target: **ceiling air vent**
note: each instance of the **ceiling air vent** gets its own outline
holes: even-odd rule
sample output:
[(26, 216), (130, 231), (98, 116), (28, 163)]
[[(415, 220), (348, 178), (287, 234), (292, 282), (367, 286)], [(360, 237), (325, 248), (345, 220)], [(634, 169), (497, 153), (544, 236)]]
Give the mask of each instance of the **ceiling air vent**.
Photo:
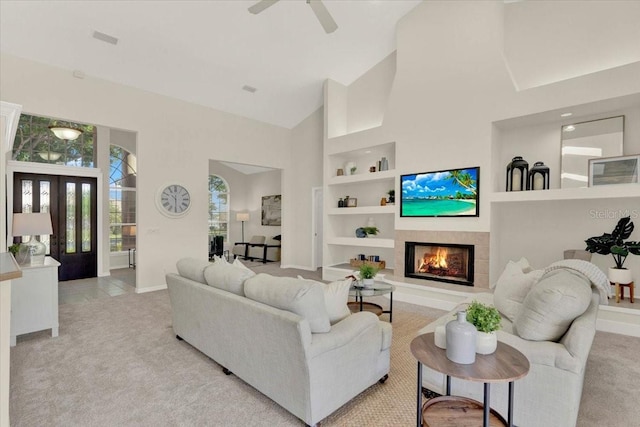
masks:
[(112, 36), (98, 31), (94, 31), (93, 34), (93, 38), (110, 44), (115, 45), (118, 43), (118, 38)]

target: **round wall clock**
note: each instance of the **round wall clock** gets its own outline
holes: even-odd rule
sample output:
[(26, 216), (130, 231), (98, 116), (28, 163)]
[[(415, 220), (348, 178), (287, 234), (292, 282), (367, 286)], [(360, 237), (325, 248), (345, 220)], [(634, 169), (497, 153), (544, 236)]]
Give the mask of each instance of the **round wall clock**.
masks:
[(185, 215), (191, 207), (191, 197), (189, 191), (184, 186), (177, 184), (169, 184), (160, 188), (157, 194), (156, 201), (157, 206), (161, 213), (169, 217), (179, 217)]

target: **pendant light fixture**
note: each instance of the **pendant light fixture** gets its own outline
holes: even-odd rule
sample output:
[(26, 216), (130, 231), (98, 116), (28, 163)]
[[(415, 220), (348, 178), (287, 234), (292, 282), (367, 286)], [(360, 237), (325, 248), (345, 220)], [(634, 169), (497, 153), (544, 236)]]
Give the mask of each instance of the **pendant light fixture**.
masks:
[(82, 134), (82, 130), (78, 128), (71, 126), (66, 126), (59, 124), (55, 123), (47, 127), (54, 133), (57, 138), (70, 141), (75, 140)]

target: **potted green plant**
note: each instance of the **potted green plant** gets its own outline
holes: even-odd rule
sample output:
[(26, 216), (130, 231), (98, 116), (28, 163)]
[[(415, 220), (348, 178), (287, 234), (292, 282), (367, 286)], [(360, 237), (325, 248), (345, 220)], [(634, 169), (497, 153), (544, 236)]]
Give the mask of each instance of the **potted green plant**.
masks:
[(501, 316), (496, 308), (482, 303), (478, 301), (474, 300), (468, 307), (466, 311), (466, 317), (467, 321), (474, 325), (478, 332), (476, 339), (476, 352), (479, 354), (491, 354), (497, 349), (497, 335), (495, 331), (499, 330), (501, 326)]
[(377, 227), (373, 226), (365, 226), (367, 227), (363, 227), (362, 226), (363, 230), (367, 236), (372, 235), (377, 235), (379, 231), (379, 230)]
[(595, 236), (586, 240), (586, 250), (592, 253), (597, 253), (603, 255), (612, 255), (616, 267), (610, 267), (608, 277), (610, 282), (626, 284), (632, 282), (631, 271), (623, 267), (625, 260), (629, 254), (640, 255), (640, 241), (624, 241), (629, 238), (634, 229), (634, 225), (629, 216), (620, 219), (611, 233), (605, 233), (600, 236)]
[(374, 283), (374, 279), (377, 274), (379, 270), (374, 265), (368, 264), (365, 260), (359, 269), (360, 278), (362, 282), (364, 288), (372, 288)]

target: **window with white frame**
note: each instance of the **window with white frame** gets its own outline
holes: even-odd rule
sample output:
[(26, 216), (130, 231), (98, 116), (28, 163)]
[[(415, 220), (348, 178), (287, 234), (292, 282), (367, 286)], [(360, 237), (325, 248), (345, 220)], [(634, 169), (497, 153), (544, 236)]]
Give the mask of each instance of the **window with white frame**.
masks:
[(135, 248), (136, 244), (136, 156), (123, 148), (115, 145), (110, 145), (109, 209), (110, 231), (110, 252), (120, 252)]
[(209, 236), (224, 236), (224, 241), (228, 241), (229, 195), (229, 187), (225, 180), (221, 177), (216, 175), (210, 175), (209, 178)]

